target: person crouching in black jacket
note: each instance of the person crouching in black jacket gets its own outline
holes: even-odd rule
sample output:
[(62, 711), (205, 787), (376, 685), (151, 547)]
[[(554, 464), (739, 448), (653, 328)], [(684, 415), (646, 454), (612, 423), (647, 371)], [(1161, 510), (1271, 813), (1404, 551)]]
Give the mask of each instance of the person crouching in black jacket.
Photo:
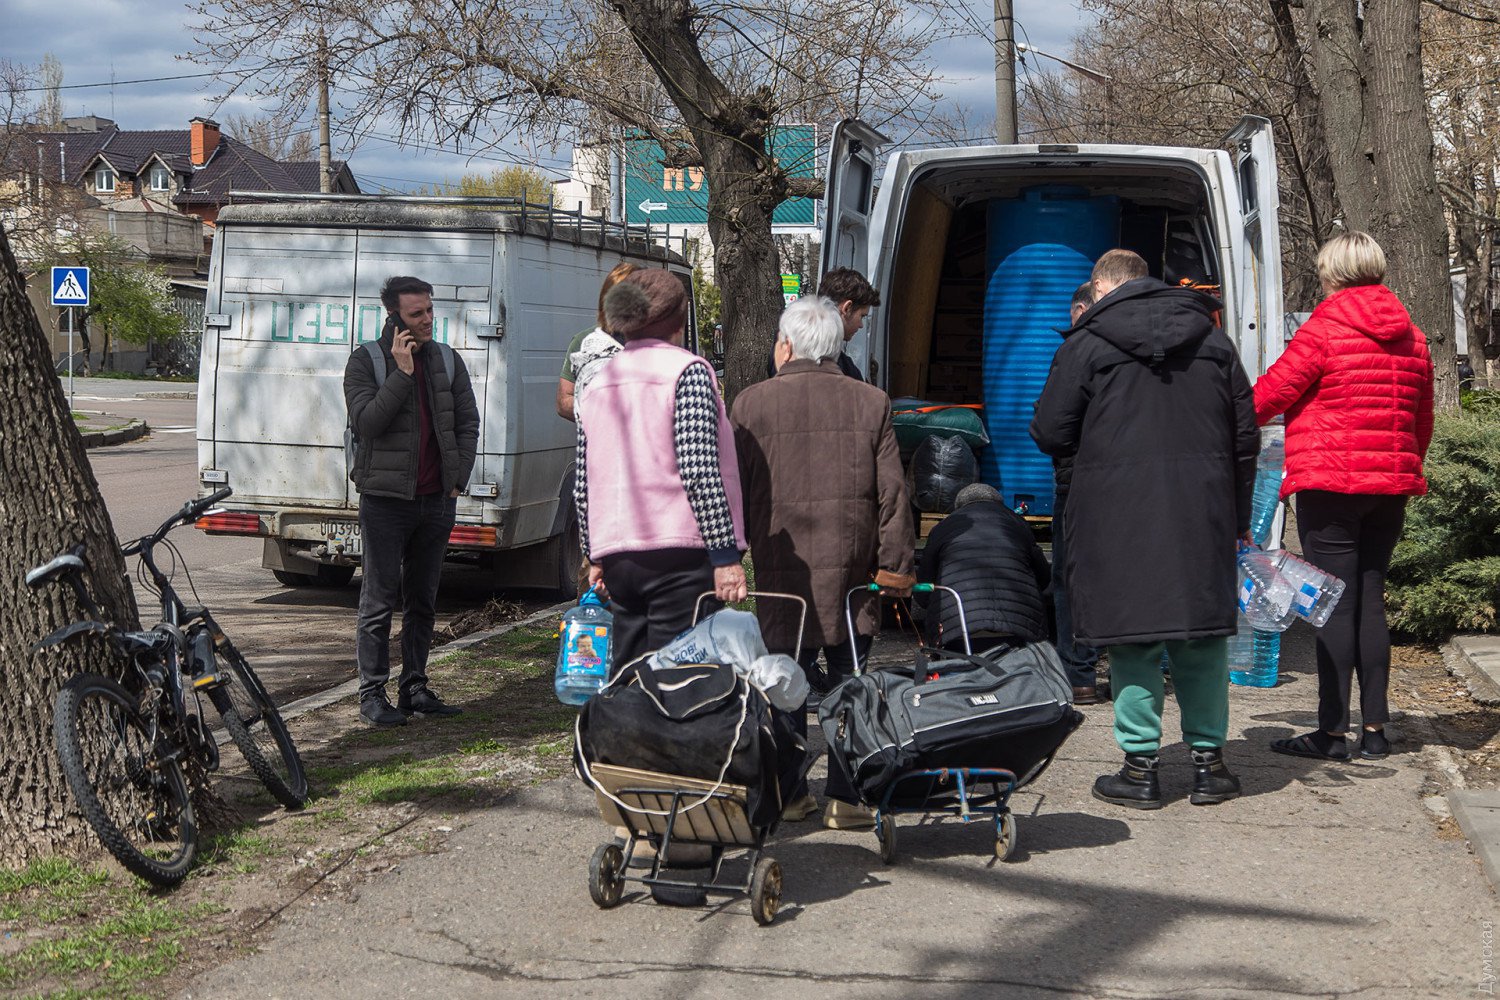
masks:
[[(1006, 506), (999, 492), (987, 484), (973, 484), (962, 489), (956, 497), (954, 511), (934, 528), (921, 555), (917, 573), (918, 581), (950, 587), (961, 596), (971, 642), (975, 652), (1004, 643), (1019, 645), (1046, 640), (1048, 633), (1047, 613), (1043, 593), (1051, 578), (1049, 565), (1025, 520)], [(926, 619), (926, 640), (928, 645), (963, 651), (964, 637), (958, 607), (952, 596), (939, 590), (930, 597)]]

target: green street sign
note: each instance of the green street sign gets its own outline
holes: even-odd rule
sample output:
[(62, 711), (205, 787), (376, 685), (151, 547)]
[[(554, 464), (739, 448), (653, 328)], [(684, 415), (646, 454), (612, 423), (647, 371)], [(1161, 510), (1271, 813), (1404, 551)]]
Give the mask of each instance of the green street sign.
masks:
[[(626, 221), (631, 224), (703, 225), (707, 223), (708, 186), (703, 167), (667, 167), (660, 144), (648, 139), (631, 139), (625, 143), (625, 195)], [(769, 133), (769, 150), (792, 177), (816, 177), (816, 129), (810, 125), (776, 127)], [(779, 205), (773, 214), (773, 224), (813, 226), (816, 222), (816, 207), (813, 198), (792, 198)]]
[(796, 274), (786, 274), (781, 274), (782, 290), (785, 303), (789, 304), (799, 298), (801, 293), (801, 276)]

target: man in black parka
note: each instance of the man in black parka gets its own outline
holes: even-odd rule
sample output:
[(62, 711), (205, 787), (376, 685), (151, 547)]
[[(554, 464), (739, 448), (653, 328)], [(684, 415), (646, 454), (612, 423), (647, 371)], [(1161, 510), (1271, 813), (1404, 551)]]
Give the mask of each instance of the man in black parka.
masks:
[(1111, 250), (1093, 268), (1096, 302), (1077, 322), (1056, 354), (1030, 430), (1042, 452), (1073, 460), (1066, 521), (1066, 565), (1054, 569), (1064, 574), (1073, 604), (1077, 640), (1109, 648), (1117, 740), (1126, 757), (1121, 772), (1097, 779), (1094, 797), (1135, 808), (1160, 808), (1157, 766), (1165, 692), (1160, 662), (1164, 647), (1169, 655), (1184, 737), (1196, 768), (1192, 804), (1213, 804), (1239, 795), (1239, 784), (1221, 759), (1228, 725), (1227, 641), (1236, 629), (1236, 538), (1248, 532), (1258, 443), (1252, 391), (1234, 346), (1212, 319), (1220, 303), (1199, 292), (1150, 279), (1145, 261), (1131, 251)]

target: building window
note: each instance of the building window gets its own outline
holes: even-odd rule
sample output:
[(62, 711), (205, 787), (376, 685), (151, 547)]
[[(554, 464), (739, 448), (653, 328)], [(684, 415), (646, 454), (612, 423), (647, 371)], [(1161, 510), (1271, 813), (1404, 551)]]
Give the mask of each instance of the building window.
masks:
[(154, 191), (168, 191), (170, 187), (170, 173), (166, 167), (158, 164), (153, 166), (149, 174), (150, 189)]
[(95, 188), (97, 192), (106, 193), (111, 193), (115, 190), (116, 182), (116, 176), (113, 170), (106, 166), (100, 166), (95, 172)]

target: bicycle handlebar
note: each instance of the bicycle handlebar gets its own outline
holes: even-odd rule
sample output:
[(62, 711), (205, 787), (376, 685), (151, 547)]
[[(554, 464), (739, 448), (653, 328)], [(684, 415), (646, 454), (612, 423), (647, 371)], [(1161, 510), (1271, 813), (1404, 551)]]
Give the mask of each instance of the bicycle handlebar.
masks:
[(171, 531), (180, 524), (193, 521), (204, 512), (232, 494), (233, 489), (227, 486), (206, 497), (186, 502), (181, 509), (163, 522), (154, 533), (137, 540), (121, 550), (126, 554), (151, 548)]

